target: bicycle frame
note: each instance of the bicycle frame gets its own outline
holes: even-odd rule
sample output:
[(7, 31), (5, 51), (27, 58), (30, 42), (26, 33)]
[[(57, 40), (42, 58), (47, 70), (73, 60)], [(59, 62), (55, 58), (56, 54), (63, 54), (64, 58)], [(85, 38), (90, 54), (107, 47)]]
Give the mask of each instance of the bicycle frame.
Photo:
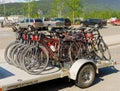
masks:
[[(60, 42), (58, 38), (50, 38), (44, 37), (40, 37), (39, 44), (43, 45), (48, 51), (48, 52), (50, 56), (50, 58), (52, 58), (56, 60), (57, 62), (59, 59), (59, 50)], [(55, 48), (55, 51), (53, 51), (50, 47), (52, 44)], [(50, 46), (50, 44), (51, 44), (51, 45)]]

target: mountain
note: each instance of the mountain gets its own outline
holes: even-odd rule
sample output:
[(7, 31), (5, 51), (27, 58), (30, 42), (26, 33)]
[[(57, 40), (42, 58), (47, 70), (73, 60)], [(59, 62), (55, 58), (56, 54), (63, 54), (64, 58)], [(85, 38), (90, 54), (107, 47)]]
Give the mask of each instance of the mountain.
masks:
[[(108, 10), (120, 11), (119, 8), (120, 10), (120, 6), (119, 3), (120, 5), (120, 0), (83, 0), (83, 6), (85, 11), (101, 10), (106, 10), (106, 9)], [(3, 16), (5, 11), (5, 15), (8, 15), (6, 16), (13, 14), (24, 14), (26, 10), (23, 8), (25, 6), (22, 4), (25, 4), (24, 2), (20, 2), (18, 3), (14, 3), (0, 4), (0, 16)], [(39, 9), (43, 11), (45, 15), (49, 14), (49, 12), (51, 8), (51, 2), (52, 4), (53, 0), (38, 0), (40, 1), (36, 1), (37, 7), (37, 9)], [(27, 4), (26, 2), (26, 7), (27, 9)]]
[(108, 9), (118, 11), (120, 10), (120, 0), (84, 0), (84, 5), (86, 9), (92, 9), (90, 10), (95, 9), (93, 10), (97, 9), (99, 10)]

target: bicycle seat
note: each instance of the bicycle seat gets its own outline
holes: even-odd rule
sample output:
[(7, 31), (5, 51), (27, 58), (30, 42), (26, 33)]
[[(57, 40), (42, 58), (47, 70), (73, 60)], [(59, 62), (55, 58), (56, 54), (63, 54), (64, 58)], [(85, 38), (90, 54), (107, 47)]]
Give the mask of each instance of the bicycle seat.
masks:
[(55, 29), (55, 31), (57, 34), (61, 34), (65, 32), (65, 30), (61, 29)]
[(79, 27), (78, 30), (83, 30), (83, 31), (87, 28), (85, 27)]

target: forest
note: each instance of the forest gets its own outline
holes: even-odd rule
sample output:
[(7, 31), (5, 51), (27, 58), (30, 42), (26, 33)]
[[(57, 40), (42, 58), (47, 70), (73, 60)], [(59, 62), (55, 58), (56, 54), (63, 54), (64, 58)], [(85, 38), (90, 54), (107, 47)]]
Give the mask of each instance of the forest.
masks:
[[(76, 18), (81, 18), (79, 17), (88, 18), (100, 18), (107, 19), (111, 17), (115, 17), (120, 18), (120, 11), (116, 9), (116, 10), (109, 7), (104, 8), (104, 5), (98, 8), (96, 5), (92, 5), (88, 3), (85, 3), (85, 0), (41, 0), (37, 1), (33, 0), (31, 2), (23, 3), (14, 3), (0, 4), (0, 16), (7, 16), (5, 17), (12, 15), (23, 15), (27, 17), (29, 13), (29, 17), (41, 17), (39, 18), (46, 17), (67, 17), (71, 19), (72, 20)], [(94, 1), (96, 0), (92, 0)]]

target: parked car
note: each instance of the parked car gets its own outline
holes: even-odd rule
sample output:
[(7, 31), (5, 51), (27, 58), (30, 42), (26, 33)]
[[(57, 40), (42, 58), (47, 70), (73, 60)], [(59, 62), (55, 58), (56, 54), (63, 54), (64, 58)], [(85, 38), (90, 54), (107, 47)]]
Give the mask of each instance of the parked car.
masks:
[(43, 24), (44, 25), (42, 21), (42, 19), (36, 18), (28, 18), (24, 19), (16, 25), (23, 29), (31, 28), (32, 27), (36, 29), (40, 29), (43, 28)]
[(80, 24), (81, 21), (83, 21), (83, 18), (81, 17), (79, 18), (75, 18), (74, 20), (74, 24)]
[(80, 22), (81, 25), (84, 26), (88, 27), (91, 26), (96, 26), (102, 28), (102, 27), (107, 25), (107, 21), (102, 19), (87, 19), (85, 20)]
[(117, 19), (117, 17), (111, 17), (111, 18), (107, 20), (107, 23), (111, 24), (111, 23)]
[(53, 19), (45, 19), (43, 20), (44, 26), (44, 27), (48, 29), (49, 28), (64, 28), (62, 27), (66, 28), (70, 26), (71, 26), (71, 23), (70, 19), (66, 18), (55, 18)]
[(61, 23), (59, 22), (63, 23), (64, 28), (65, 27), (67, 27), (71, 26), (71, 22), (70, 19), (66, 18), (56, 18), (52, 21), (56, 21), (57, 23)]
[(115, 19), (117, 20), (111, 21), (112, 26), (113, 25), (120, 25), (120, 19)]

